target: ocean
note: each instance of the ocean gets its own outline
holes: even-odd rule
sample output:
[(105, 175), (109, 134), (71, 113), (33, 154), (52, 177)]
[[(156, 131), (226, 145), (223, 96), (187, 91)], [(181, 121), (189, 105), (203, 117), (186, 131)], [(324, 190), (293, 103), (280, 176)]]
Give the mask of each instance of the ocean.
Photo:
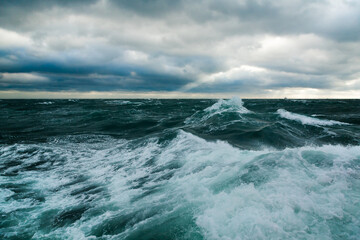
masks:
[(90, 100), (0, 100), (0, 239), (215, 239), (227, 240), (246, 239), (360, 239), (360, 100), (263, 100), (240, 99), (235, 97), (231, 99), (162, 100), (154, 99), (113, 100), (106, 99)]

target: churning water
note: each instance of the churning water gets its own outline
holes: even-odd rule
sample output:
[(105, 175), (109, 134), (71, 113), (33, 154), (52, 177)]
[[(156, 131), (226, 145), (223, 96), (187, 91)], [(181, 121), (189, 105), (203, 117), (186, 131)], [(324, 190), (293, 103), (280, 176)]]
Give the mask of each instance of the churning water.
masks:
[(243, 100), (234, 98), (229, 100), (1, 100), (0, 106), (0, 239), (261, 239), (360, 239), (360, 100)]

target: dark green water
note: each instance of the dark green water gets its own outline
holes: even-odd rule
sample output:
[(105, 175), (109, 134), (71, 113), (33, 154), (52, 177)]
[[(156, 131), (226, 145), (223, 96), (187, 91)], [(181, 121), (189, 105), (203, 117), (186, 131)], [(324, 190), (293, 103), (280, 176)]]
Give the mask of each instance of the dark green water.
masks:
[(233, 98), (229, 100), (0, 100), (0, 239), (360, 239), (360, 100), (244, 100)]

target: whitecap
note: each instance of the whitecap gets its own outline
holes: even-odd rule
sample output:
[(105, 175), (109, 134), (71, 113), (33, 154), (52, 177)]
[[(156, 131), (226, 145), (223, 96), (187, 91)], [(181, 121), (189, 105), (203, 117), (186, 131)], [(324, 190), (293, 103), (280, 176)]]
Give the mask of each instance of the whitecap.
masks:
[(131, 102), (126, 100), (113, 100), (109, 101), (105, 101), (105, 103), (112, 105), (126, 105), (131, 104)]
[(196, 112), (196, 113), (189, 117), (183, 121), (187, 124), (192, 123), (203, 122), (212, 117), (216, 115), (220, 115), (226, 113), (236, 113), (240, 115), (243, 114), (251, 113), (251, 111), (247, 109), (244, 105), (243, 100), (238, 97), (233, 97), (230, 99), (225, 100), (221, 99), (219, 100), (211, 106), (201, 111)]
[(244, 105), (243, 100), (238, 97), (232, 97), (231, 99), (225, 100), (221, 99), (211, 106), (204, 110), (212, 114), (219, 114), (224, 112), (228, 112), (232, 111), (240, 113), (247, 113), (252, 112), (242, 105)]
[(42, 102), (37, 104), (46, 105), (54, 104), (54, 102), (49, 101), (47, 102)]
[(342, 125), (350, 125), (347, 123), (341, 122), (333, 120), (329, 120), (321, 119), (310, 117), (303, 115), (295, 113), (290, 112), (284, 109), (278, 109), (277, 112), (281, 117), (289, 120), (293, 120), (301, 123), (305, 125), (319, 126), (323, 126)]
[(291, 99), (292, 102), (298, 102), (303, 103), (307, 103), (307, 100), (301, 99)]

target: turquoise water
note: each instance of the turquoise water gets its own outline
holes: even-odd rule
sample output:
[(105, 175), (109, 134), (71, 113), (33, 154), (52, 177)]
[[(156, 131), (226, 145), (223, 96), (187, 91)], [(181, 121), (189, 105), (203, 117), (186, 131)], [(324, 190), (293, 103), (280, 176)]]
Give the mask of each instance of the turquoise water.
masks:
[(360, 239), (360, 100), (244, 100), (233, 98), (226, 100), (0, 100), (0, 239)]

